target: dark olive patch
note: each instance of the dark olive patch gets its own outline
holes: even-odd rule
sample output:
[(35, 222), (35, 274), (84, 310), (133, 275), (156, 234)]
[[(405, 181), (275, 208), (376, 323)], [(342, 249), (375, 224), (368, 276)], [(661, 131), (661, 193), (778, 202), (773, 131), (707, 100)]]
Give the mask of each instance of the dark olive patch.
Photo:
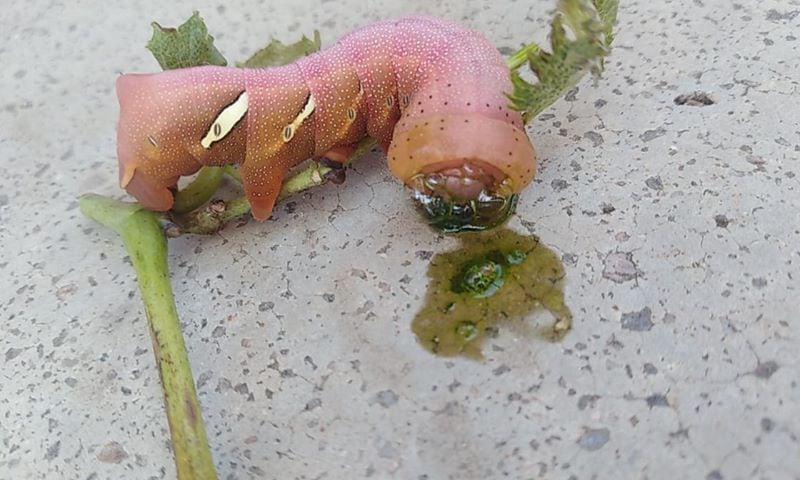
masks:
[[(528, 336), (536, 334), (549, 340), (560, 339), (570, 328), (572, 315), (564, 300), (563, 285), (565, 270), (558, 254), (540, 243), (536, 236), (525, 236), (506, 229), (489, 232), (463, 234), (458, 237), (461, 242), (460, 248), (450, 252), (437, 254), (431, 259), (427, 275), (429, 280), (425, 303), (412, 322), (412, 329), (423, 346), (434, 353), (444, 356), (462, 355), (475, 358), (481, 358), (481, 344), (502, 326), (511, 323), (516, 331)], [(556, 323), (539, 327), (535, 332), (528, 323), (529, 314), (538, 308), (546, 309), (554, 318)]]

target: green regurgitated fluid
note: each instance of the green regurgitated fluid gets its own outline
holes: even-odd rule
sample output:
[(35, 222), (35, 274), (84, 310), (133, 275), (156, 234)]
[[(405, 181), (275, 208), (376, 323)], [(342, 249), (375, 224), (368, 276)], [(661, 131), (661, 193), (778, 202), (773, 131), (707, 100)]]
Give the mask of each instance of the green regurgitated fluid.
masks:
[(572, 316), (564, 301), (563, 289), (564, 267), (556, 253), (540, 243), (536, 237), (520, 235), (506, 228), (487, 232), (464, 234), (459, 237), (462, 243), (461, 249), (433, 256), (428, 271), (429, 283), (425, 304), (413, 320), (412, 329), (424, 347), (439, 355), (446, 356), (463, 355), (480, 359), (482, 341), (495, 332), (501, 322), (521, 319), (537, 308), (544, 308), (555, 317), (555, 322), (543, 329), (542, 336), (552, 340), (559, 339), (570, 329)]
[(435, 196), (431, 196), (416, 192), (414, 197), (417, 201), (418, 209), (429, 223), (431, 227), (444, 233), (460, 233), (490, 230), (498, 227), (507, 221), (515, 212), (519, 196), (518, 194), (503, 195), (499, 194), (490, 195), (483, 193), (477, 200), (462, 202)]

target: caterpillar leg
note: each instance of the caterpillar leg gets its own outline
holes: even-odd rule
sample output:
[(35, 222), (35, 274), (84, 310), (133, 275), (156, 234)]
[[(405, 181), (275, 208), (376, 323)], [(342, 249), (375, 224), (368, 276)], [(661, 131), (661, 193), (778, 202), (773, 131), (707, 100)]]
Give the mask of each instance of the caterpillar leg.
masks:
[(351, 145), (338, 146), (331, 149), (326, 152), (323, 156), (324, 159), (341, 164), (342, 165), (346, 164), (349, 158), (357, 148), (357, 144), (349, 144)]
[(284, 179), (288, 170), (288, 165), (283, 162), (276, 162), (272, 160), (266, 160), (255, 162), (251, 159), (243, 164), (241, 168), (242, 181), (246, 195), (251, 206), (251, 213), (256, 220), (263, 221), (269, 218), (279, 195)]
[(172, 192), (169, 188), (158, 183), (139, 170), (133, 170), (128, 179), (123, 179), (127, 182), (124, 186), (129, 194), (133, 196), (146, 208), (156, 211), (166, 211), (170, 209), (174, 202), (174, 197)]
[(338, 146), (331, 149), (325, 153), (320, 161), (322, 164), (332, 169), (326, 176), (327, 180), (337, 185), (344, 183), (346, 178), (345, 167), (352, 159), (352, 155), (358, 148), (358, 143), (354, 143), (348, 145)]
[(334, 184), (339, 185), (344, 183), (346, 179), (346, 172), (344, 163), (324, 157), (318, 162), (322, 165), (331, 169), (323, 176), (326, 180)]

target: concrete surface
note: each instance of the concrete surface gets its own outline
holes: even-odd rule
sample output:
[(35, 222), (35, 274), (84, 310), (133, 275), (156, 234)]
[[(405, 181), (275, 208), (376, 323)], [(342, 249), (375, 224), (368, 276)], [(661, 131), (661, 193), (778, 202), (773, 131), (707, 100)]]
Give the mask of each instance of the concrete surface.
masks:
[[(538, 179), (524, 194), (511, 229), (532, 233), (561, 254), (567, 271), (566, 299), (576, 317), (573, 331), (560, 344), (528, 339), (506, 328), (487, 345), (485, 361), (437, 358), (418, 346), (409, 325), (425, 294), (427, 258), (457, 245), (424, 227), (379, 157), (361, 160), (342, 187), (326, 186), (282, 205), (272, 221), (232, 228), (208, 238), (182, 238), (170, 243), (174, 284), (220, 478), (331, 479), (357, 478), (452, 479), (503, 478), (800, 479), (800, 391), (798, 387), (798, 288), (800, 276), (800, 66), (800, 1), (623, 1), (617, 47), (597, 88), (588, 80), (529, 126), (542, 160)], [(487, 3), (482, 1), (172, 2), (141, 0), (121, 6), (99, 1), (13, 3), (0, 10), (0, 210), (2, 334), (0, 338), (0, 478), (134, 479), (175, 478), (160, 390), (136, 284), (118, 238), (80, 216), (75, 197), (89, 191), (117, 196), (114, 133), (117, 109), (112, 85), (120, 72), (157, 70), (144, 48), (151, 18), (173, 26), (197, 8), (205, 16), (222, 52), (240, 60), (274, 36), (288, 40), (319, 27), (327, 45), (357, 25), (406, 12), (427, 12), (458, 20), (485, 33), (498, 47), (513, 48), (531, 36), (542, 39), (552, 0)], [(674, 104), (676, 96), (708, 91), (716, 103), (704, 107)]]

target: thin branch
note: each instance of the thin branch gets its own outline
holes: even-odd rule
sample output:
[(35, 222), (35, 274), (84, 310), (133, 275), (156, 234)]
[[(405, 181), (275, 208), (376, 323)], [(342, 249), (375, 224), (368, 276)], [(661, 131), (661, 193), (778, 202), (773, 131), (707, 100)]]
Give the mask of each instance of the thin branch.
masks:
[[(165, 218), (164, 227), (168, 237), (175, 237), (185, 234), (212, 234), (220, 230), (229, 222), (250, 213), (250, 206), (245, 196), (228, 201), (215, 200), (206, 205), (190, 211), (174, 208), (168, 221)], [(278, 200), (280, 200), (313, 187), (321, 185), (328, 181), (341, 182), (343, 178), (343, 170), (333, 168), (312, 160), (307, 167), (288, 178), (283, 184)], [(218, 187), (221, 180), (210, 174), (204, 175), (205, 167), (195, 180), (176, 195), (176, 202), (183, 192), (190, 189), (205, 193), (212, 192), (204, 198), (209, 200)], [(375, 145), (375, 140), (365, 136), (343, 164), (348, 165), (371, 150)], [(215, 174), (222, 172), (241, 184), (242, 180), (238, 169), (231, 164), (215, 170)], [(202, 197), (196, 194), (195, 199)]]
[[(170, 218), (171, 222), (166, 222), (165, 229), (169, 237), (175, 237), (185, 234), (212, 234), (220, 230), (229, 222), (250, 213), (250, 205), (245, 195), (228, 201), (215, 200), (206, 205), (185, 214), (172, 214)], [(308, 167), (300, 171), (285, 181), (278, 198), (280, 200), (313, 187), (326, 183), (336, 171), (332, 168), (322, 165), (318, 162), (311, 162)]]

